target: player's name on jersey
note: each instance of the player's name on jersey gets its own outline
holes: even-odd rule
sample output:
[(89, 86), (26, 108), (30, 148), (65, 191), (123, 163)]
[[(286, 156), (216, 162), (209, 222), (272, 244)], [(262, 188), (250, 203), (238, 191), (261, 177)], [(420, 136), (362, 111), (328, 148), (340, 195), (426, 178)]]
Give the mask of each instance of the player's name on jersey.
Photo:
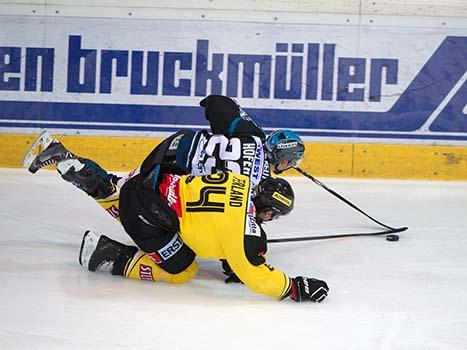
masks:
[(230, 189), (229, 198), (229, 206), (234, 207), (241, 207), (244, 200), (246, 191), (245, 190), (246, 186), (245, 179), (234, 176), (232, 178), (232, 184)]

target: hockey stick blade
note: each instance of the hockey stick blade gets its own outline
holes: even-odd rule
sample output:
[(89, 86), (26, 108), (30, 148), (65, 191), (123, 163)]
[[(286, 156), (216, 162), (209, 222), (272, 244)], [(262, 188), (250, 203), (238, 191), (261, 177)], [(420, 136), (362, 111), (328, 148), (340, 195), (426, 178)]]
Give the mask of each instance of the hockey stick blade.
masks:
[(399, 228), (394, 228), (394, 229), (375, 232), (369, 233), (358, 233), (340, 234), (328, 235), (312, 236), (302, 237), (288, 238), (268, 239), (266, 243), (277, 243), (292, 242), (307, 241), (322, 240), (342, 238), (351, 237), (372, 236), (385, 235), (397, 233), (406, 231), (409, 227), (403, 227)]

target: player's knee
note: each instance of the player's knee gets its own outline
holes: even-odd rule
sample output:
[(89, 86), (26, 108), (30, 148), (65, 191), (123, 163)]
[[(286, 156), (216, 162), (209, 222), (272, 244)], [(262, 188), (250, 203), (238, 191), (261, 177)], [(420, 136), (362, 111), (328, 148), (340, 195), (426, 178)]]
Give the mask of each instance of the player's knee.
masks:
[(169, 278), (167, 282), (177, 284), (184, 283), (190, 280), (196, 276), (198, 270), (198, 266), (196, 260), (193, 260), (191, 264), (184, 270), (181, 272), (177, 274), (168, 274)]
[(141, 251), (134, 256), (134, 258), (127, 265), (124, 275), (129, 278), (140, 280), (152, 281), (154, 282), (161, 281), (169, 283), (175, 283), (177, 284), (184, 283), (194, 278), (198, 270), (198, 266), (195, 260), (194, 260), (183, 270), (177, 273), (170, 273), (164, 270), (157, 264), (154, 261), (149, 255)]
[(163, 270), (171, 274), (177, 274), (189, 267), (195, 258), (195, 253), (183, 241), (179, 234), (166, 231), (160, 230), (153, 226), (145, 224), (141, 220), (141, 223), (133, 227), (131, 231), (125, 226), (127, 232), (142, 251), (144, 251), (151, 258), (153, 262)]
[(161, 242), (162, 244), (156, 247), (153, 251), (147, 250), (148, 256), (165, 271), (171, 274), (177, 274), (187, 269), (191, 265), (195, 258), (195, 254), (183, 241), (178, 233), (168, 236)]
[(105, 198), (100, 199), (96, 199), (96, 202), (108, 213), (114, 218), (119, 221), (120, 221), (119, 207), (119, 194), (117, 191)]

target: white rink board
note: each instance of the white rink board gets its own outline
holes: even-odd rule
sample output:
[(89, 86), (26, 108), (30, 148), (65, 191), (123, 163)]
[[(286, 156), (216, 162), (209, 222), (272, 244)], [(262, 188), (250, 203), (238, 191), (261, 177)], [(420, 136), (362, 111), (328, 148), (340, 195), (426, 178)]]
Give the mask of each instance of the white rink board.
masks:
[[(282, 99), (274, 97), (272, 83), (268, 97), (259, 98), (258, 85), (256, 80), (252, 97), (243, 97), (241, 90), (244, 84), (240, 81), (235, 97), (244, 108), (273, 108), (360, 111), (387, 111), (395, 102), (431, 55), (448, 35), (456, 36), (467, 33), (467, 29), (391, 28), (391, 36), (386, 35), (388, 28), (384, 26), (370, 26), (366, 27), (313, 24), (295, 24), (281, 25), (265, 23), (232, 22), (228, 24), (215, 21), (193, 21), (183, 24), (175, 20), (104, 19), (57, 17), (48, 18), (46, 27), (41, 17), (33, 17), (6, 17), (1, 20), (8, 25), (3, 27), (2, 46), (13, 46), (53, 48), (55, 53), (53, 91), (1, 91), (2, 99), (24, 101), (51, 101), (93, 103), (120, 103), (124, 101), (131, 104), (196, 105), (202, 96), (196, 94), (196, 63), (197, 41), (208, 41), (208, 55), (223, 54), (225, 68), (229, 54), (266, 55), (274, 59), (282, 54), (276, 51), (276, 43), (319, 44), (321, 51), (324, 44), (335, 45), (335, 58), (361, 58), (366, 60), (365, 83), (351, 84), (355, 88), (363, 88), (365, 92), (364, 101), (336, 100), (337, 68), (331, 82), (334, 86), (332, 100), (324, 100), (322, 91), (314, 98), (305, 98), (307, 90), (303, 88), (300, 99)], [(130, 52), (135, 51), (164, 53), (168, 52), (189, 53), (192, 68), (180, 69), (175, 72), (175, 85), (179, 79), (190, 79), (190, 92), (175, 96), (164, 93), (163, 88), (164, 75), (160, 74), (157, 94), (136, 95), (131, 93), (131, 77), (116, 77), (114, 68), (110, 93), (100, 92), (100, 78), (109, 76), (101, 71), (102, 51), (108, 49)], [(73, 51), (97, 50), (96, 80), (94, 93), (76, 93), (67, 88), (67, 79), (73, 74), (69, 72), (70, 36), (80, 37), (80, 48)], [(372, 57), (398, 60), (397, 84), (381, 84), (381, 101), (369, 102), (370, 69)], [(23, 72), (6, 74), (8, 78), (19, 78), (23, 82), (25, 78), (25, 57), (22, 57)], [(221, 93), (227, 94), (227, 70), (223, 69), (219, 75), (223, 83)], [(322, 90), (323, 78), (322, 67), (318, 72), (318, 89)], [(274, 82), (275, 74), (272, 68), (270, 81)], [(305, 58), (305, 53), (299, 53), (293, 56)], [(160, 66), (158, 72), (163, 73)]]
[(221, 3), (179, 8), (145, 7), (148, 3), (140, 2), (134, 8), (109, 6), (114, 2), (94, 2), (88, 7), (71, 2), (49, 5), (39, 8), (21, 3), (0, 6), (1, 34), (0, 133), (30, 132), (42, 128), (57, 130), (69, 129), (66, 133), (99, 131), (102, 135), (171, 132), (187, 125), (200, 128), (206, 126), (197, 105), (201, 98), (211, 93), (227, 95), (236, 99), (264, 129), (291, 128), (305, 136), (352, 141), (365, 138), (376, 142), (456, 144), (466, 145), (467, 137), (467, 120), (465, 116), (467, 93), (467, 14), (459, 9), (458, 16), (429, 16), (423, 11), (412, 16), (395, 16), (377, 8), (356, 14), (346, 6), (352, 7), (354, 2), (343, 2), (342, 13), (313, 13), (310, 7), (299, 13), (297, 3), (293, 2), (290, 11), (267, 12), (261, 9), (245, 13), (245, 1), (234, 8), (220, 9)]
[[(467, 8), (463, 0), (383, 0), (379, 1), (367, 0), (266, 0), (259, 1), (255, 0), (238, 0), (234, 2), (227, 0), (159, 0), (155, 2), (151, 0), (133, 0), (130, 7), (134, 9), (143, 8), (161, 8), (213, 10), (246, 11), (290, 12), (321, 13), (376, 15), (423, 16), (436, 16), (457, 17), (467, 15)], [(31, 5), (37, 8), (43, 6), (54, 10), (63, 6), (85, 6), (89, 8), (102, 7), (128, 7), (128, 2), (124, 0), (11, 0), (8, 4)]]

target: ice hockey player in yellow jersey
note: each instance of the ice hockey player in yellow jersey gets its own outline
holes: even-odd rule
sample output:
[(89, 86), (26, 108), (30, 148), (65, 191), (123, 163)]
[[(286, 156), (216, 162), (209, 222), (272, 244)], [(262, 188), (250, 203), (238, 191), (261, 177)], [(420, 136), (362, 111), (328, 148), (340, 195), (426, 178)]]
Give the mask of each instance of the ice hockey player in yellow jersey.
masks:
[[(224, 259), (241, 281), (253, 291), (279, 299), (289, 297), (296, 301), (309, 301), (322, 302), (330, 289), (325, 282), (317, 279), (300, 276), (291, 278), (278, 269), (267, 264), (264, 256), (266, 252), (266, 238), (260, 224), (291, 212), (294, 205), (294, 192), (286, 180), (269, 178), (260, 182), (253, 199), (250, 190), (250, 179), (246, 176), (229, 172), (205, 176), (197, 176), (162, 174), (156, 182), (157, 191), (150, 191), (141, 174), (129, 179), (122, 188), (120, 196), (120, 219), (126, 231), (139, 247), (128, 246), (101, 235), (89, 231), (84, 234), (80, 252), (80, 264), (92, 271), (108, 271), (113, 274), (141, 280), (162, 281), (173, 283), (183, 283), (194, 277), (197, 271), (195, 257)], [(167, 205), (171, 210), (163, 210)], [(162, 221), (160, 214), (166, 215)]]
[[(114, 274), (139, 279), (182, 283), (194, 277), (197, 270), (195, 256), (221, 259), (230, 280), (240, 280), (257, 292), (280, 298), (288, 296), (297, 301), (305, 300), (320, 301), (326, 297), (328, 288), (324, 281), (301, 277), (291, 278), (265, 264), (266, 237), (259, 223), (289, 213), (293, 206), (293, 191), (286, 182), (281, 187), (290, 189), (281, 194), (280, 188), (282, 180), (269, 178), (264, 170), (261, 177), (257, 171), (246, 172), (235, 168), (237, 172), (248, 176), (221, 172), (229, 167), (209, 168), (208, 173), (219, 173), (210, 176), (204, 171), (193, 171), (192, 175), (204, 174), (209, 176), (181, 176), (189, 171), (176, 166), (180, 148), (180, 133), (171, 136), (155, 148), (143, 162), (138, 171), (123, 179), (108, 173), (92, 160), (76, 156), (47, 133), (42, 133), (27, 154), (23, 164), (33, 174), (46, 165), (55, 164), (62, 178), (84, 191), (98, 202), (105, 210), (122, 223), (125, 230), (136, 244), (136, 248), (127, 246), (91, 232), (85, 234), (80, 255), (80, 263), (93, 271), (110, 271)], [(215, 132), (219, 133), (226, 128), (227, 135), (218, 135), (211, 140), (234, 136), (246, 138), (255, 136), (255, 125), (247, 118), (238, 118), (240, 109), (234, 102), (224, 96), (211, 96), (200, 103), (206, 109), (206, 116)], [(276, 173), (295, 165), (303, 157), (304, 145), (297, 134), (278, 130), (266, 140), (265, 146), (268, 151), (268, 159)], [(259, 165), (264, 160), (261, 152), (258, 152)], [(246, 196), (241, 184), (250, 191)], [(253, 200), (253, 189), (259, 192)], [(212, 164), (212, 158), (202, 164)], [(226, 117), (220, 119), (212, 118), (218, 115)], [(178, 154), (172, 154), (175, 148)], [(190, 161), (191, 167), (196, 166)]]

